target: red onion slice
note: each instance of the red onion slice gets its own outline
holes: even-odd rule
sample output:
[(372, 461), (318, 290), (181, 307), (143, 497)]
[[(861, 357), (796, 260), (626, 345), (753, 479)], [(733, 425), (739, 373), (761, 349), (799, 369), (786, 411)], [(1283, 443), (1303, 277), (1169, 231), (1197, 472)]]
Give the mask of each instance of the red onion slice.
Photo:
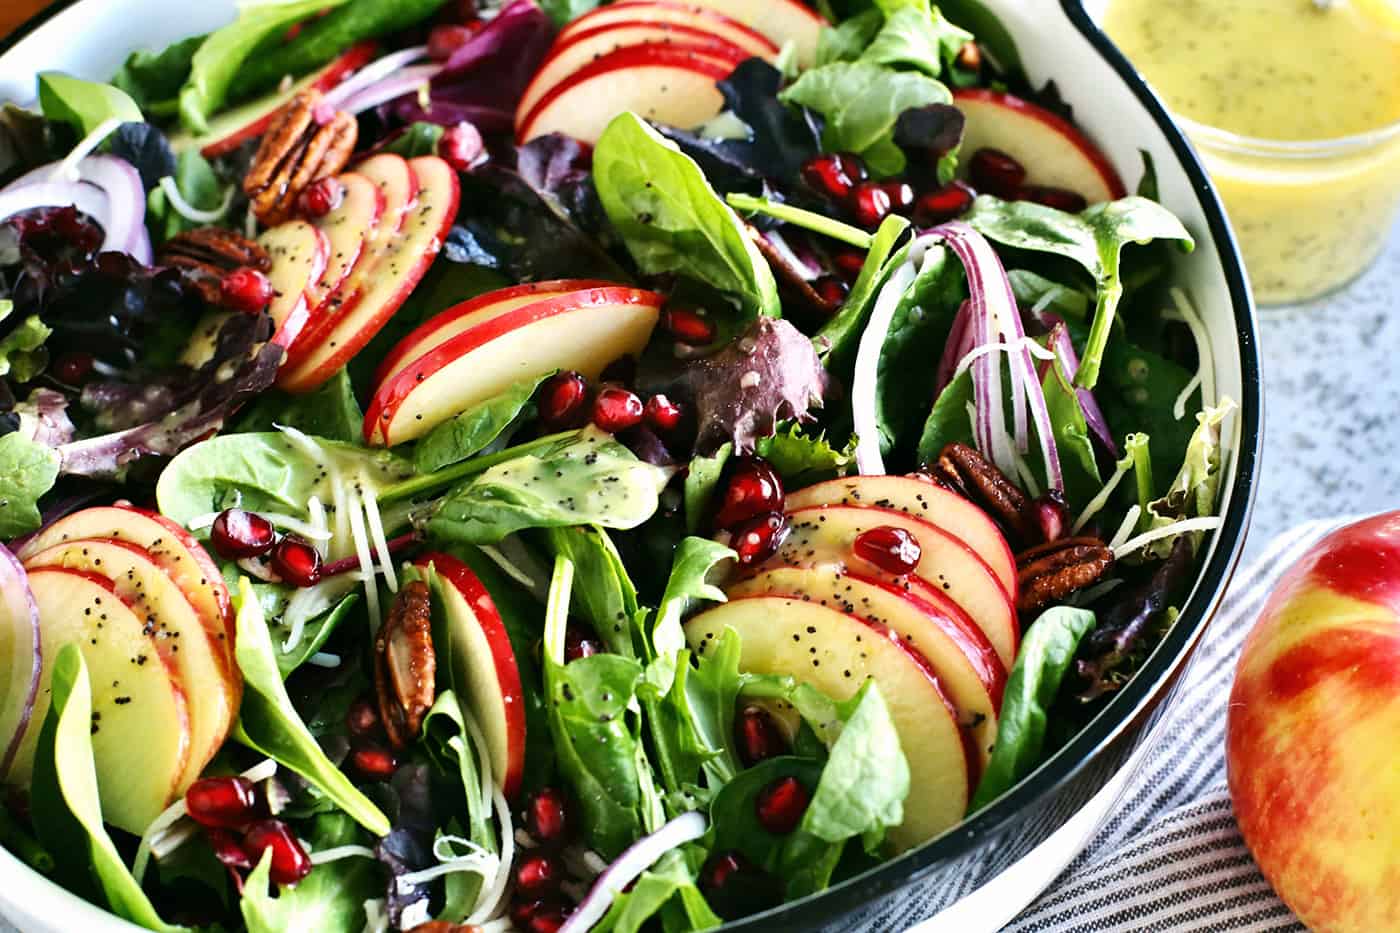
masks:
[(0, 657), (0, 670), (4, 671), (5, 678), (0, 698), (0, 742), (4, 743), (3, 755), (0, 759), (0, 780), (4, 779), (30, 726), (42, 669), (42, 656), (38, 610), (24, 570), (17, 558), (6, 548), (0, 546), (0, 644), (6, 656)]
[(146, 265), (152, 261), (151, 243), (144, 224), (146, 200), (139, 173), (125, 160), (109, 155), (86, 156), (75, 164), (81, 180), (75, 182), (56, 178), (53, 172), (62, 163), (51, 163), (25, 174), (0, 192), (0, 219), (37, 208), (73, 206), (92, 218), (104, 231), (103, 250), (125, 252)]
[[(1106, 419), (1092, 391), (1078, 386), (1076, 392), (1087, 426), (1115, 459), (1120, 455)], [(1072, 384), (1079, 367), (1079, 360), (1063, 320), (1048, 315), (1048, 319), (1055, 322), (1048, 341), (1051, 349), (1057, 354), (1066, 376)]]
[(344, 103), (366, 88), (392, 75), (401, 69), (427, 56), (428, 50), (426, 45), (418, 45), (388, 54), (364, 66), (352, 76), (325, 93), (319, 104), (330, 112), (340, 109)]
[(421, 87), (426, 88), (433, 77), (443, 70), (441, 64), (429, 64), (403, 68), (395, 74), (368, 86), (342, 101), (338, 109), (356, 114), (415, 92)]

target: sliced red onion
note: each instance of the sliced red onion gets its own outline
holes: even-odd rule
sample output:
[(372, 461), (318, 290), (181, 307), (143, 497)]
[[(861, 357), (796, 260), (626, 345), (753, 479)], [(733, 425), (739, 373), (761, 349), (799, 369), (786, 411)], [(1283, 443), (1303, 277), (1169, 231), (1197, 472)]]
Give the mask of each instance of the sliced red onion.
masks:
[(973, 329), (971, 323), (971, 302), (963, 301), (954, 319), (936, 374), (935, 398), (955, 379), (959, 364), (974, 348), (972, 342)]
[[(321, 575), (322, 579), (360, 569), (360, 563), (357, 557), (351, 556), (323, 564)], [(389, 554), (393, 555), (406, 550), (422, 539), (417, 532), (409, 532), (389, 540), (386, 544), (386, 549)]]
[(46, 207), (73, 206), (92, 218), (104, 231), (103, 250), (126, 252), (142, 263), (149, 264), (152, 259), (151, 245), (144, 221), (146, 203), (145, 192), (138, 171), (125, 160), (110, 155), (90, 155), (75, 163), (81, 180), (75, 182), (58, 178), (54, 174), (63, 163), (51, 163), (25, 174), (0, 192), (0, 220), (27, 210)]
[(655, 832), (638, 840), (621, 854), (594, 882), (588, 894), (560, 928), (559, 933), (585, 933), (607, 914), (616, 895), (668, 852), (703, 836), (707, 830), (707, 822), (704, 816), (694, 810), (674, 818)]
[(0, 762), (0, 780), (4, 779), (30, 726), (42, 669), (42, 653), (38, 610), (23, 567), (12, 552), (0, 546), (0, 624), (9, 629), (3, 641), (9, 646), (9, 657), (0, 660), (5, 666), (3, 696), (5, 709), (18, 708), (19, 714), (10, 736), (0, 736), (4, 749)]
[(418, 45), (388, 54), (364, 66), (352, 76), (325, 93), (319, 105), (330, 112), (341, 109), (342, 104), (366, 88), (393, 75), (401, 69), (427, 56), (428, 52), (426, 45)]
[(805, 281), (813, 281), (821, 277), (825, 272), (824, 268), (809, 251), (804, 255), (799, 253), (789, 241), (777, 230), (763, 231), (761, 234), (778, 254), (782, 256), (785, 264), (793, 270)]
[[(1114, 458), (1121, 456), (1105, 417), (1092, 391), (1079, 386), (1075, 390), (1088, 428)], [(1079, 360), (1066, 326), (1062, 320), (1049, 316), (1055, 322), (1049, 338), (1050, 347), (1058, 356), (1066, 376), (1072, 384), (1079, 367)]]
[(403, 68), (393, 75), (366, 87), (343, 101), (338, 109), (352, 114), (356, 114), (416, 92), (421, 88), (428, 88), (430, 80), (444, 68), (439, 64), (429, 64)]

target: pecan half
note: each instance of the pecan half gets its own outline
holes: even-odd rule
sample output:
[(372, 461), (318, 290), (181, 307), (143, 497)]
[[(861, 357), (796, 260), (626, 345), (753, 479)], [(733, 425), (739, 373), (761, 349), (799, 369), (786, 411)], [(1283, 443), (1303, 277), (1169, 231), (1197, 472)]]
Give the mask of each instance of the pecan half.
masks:
[(231, 230), (217, 227), (204, 227), (180, 233), (163, 244), (156, 253), (156, 264), (180, 269), (189, 283), (198, 290), (202, 298), (211, 305), (219, 305), (221, 301), (220, 283), (225, 274), (241, 267), (249, 267), (265, 273), (271, 266), (270, 256), (264, 248), (255, 242)]
[(1113, 551), (1100, 540), (1092, 537), (1075, 537), (1050, 542), (1033, 547), (1017, 555), (1018, 579), (1017, 609), (1023, 612), (1034, 612), (1100, 580), (1114, 563)]
[(292, 217), (299, 195), (314, 182), (340, 172), (348, 162), (357, 142), (358, 124), (352, 115), (339, 110), (325, 123), (318, 122), (315, 115), (323, 95), (318, 89), (310, 88), (298, 94), (282, 108), (264, 135), (243, 183), (243, 188), (259, 221), (270, 227)]
[(375, 681), (381, 718), (391, 743), (396, 749), (402, 749), (417, 737), (424, 716), (435, 700), (436, 659), (431, 634), (431, 620), (428, 588), (422, 581), (412, 581), (403, 586), (392, 604), (388, 617), (375, 638)]
[(973, 448), (956, 441), (945, 446), (936, 461), (927, 467), (935, 482), (981, 506), (1023, 541), (1040, 541), (1036, 524), (1031, 517), (1031, 502), (1022, 490), (1009, 479), (987, 458)]

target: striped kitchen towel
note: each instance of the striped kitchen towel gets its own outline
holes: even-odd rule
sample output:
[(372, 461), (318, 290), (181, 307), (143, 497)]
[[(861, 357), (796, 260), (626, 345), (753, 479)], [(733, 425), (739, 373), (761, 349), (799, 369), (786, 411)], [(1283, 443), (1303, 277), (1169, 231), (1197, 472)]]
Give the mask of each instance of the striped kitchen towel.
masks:
[(1304, 929), (1263, 878), (1244, 844), (1236, 824), (1226, 782), (1224, 754), (1226, 707), (1239, 650), (1277, 578), (1320, 538), (1347, 521), (1327, 520), (1303, 524), (1272, 542), (1256, 562), (1236, 576), (1169, 710), (1146, 741), (1151, 745), (1116, 810), (1086, 848), (1039, 899), (1005, 929), (1006, 933), (1125, 933), (1131, 931), (1300, 930)]

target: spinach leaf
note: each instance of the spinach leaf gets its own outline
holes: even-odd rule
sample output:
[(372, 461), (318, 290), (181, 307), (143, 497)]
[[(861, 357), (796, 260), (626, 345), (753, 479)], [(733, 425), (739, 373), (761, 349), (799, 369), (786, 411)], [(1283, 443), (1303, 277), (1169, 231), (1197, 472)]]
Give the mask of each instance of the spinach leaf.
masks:
[(687, 684), (692, 673), (689, 650), (683, 650), (675, 654), (661, 657), (648, 666), (637, 693), (645, 712), (645, 725), (651, 737), (652, 759), (662, 786), (665, 790), (668, 815), (674, 816), (702, 805), (699, 781), (702, 769), (724, 752), (722, 748), (711, 745), (698, 730), (691, 707)]
[[(15, 325), (0, 341), (0, 377), (8, 376), (16, 383), (25, 383), (37, 377), (42, 371), (47, 361), (47, 353), (42, 350), (45, 342), (52, 333), (52, 329), (45, 325), (38, 315), (30, 315)], [(8, 299), (0, 299), (0, 323), (14, 311), (14, 303)]]
[(141, 109), (157, 116), (169, 116), (174, 114), (178, 106), (177, 97), (190, 72), (193, 57), (205, 39), (206, 35), (195, 35), (173, 43), (160, 52), (138, 50), (131, 53), (113, 76), (110, 83), (130, 96)]
[(343, 369), (311, 394), (292, 395), (278, 391), (268, 392), (258, 397), (241, 415), (230, 430), (235, 433), (270, 432), (278, 425), (292, 427), (308, 435), (351, 444), (360, 441), (363, 428), (363, 414), (356, 399), (347, 370)]
[(547, 534), (550, 545), (556, 556), (568, 557), (576, 569), (573, 591), (573, 610), (587, 620), (611, 652), (633, 658), (638, 652), (633, 642), (633, 632), (639, 612), (638, 594), (614, 544), (603, 529), (590, 526), (551, 528)]
[[(215, 210), (225, 203), (225, 186), (215, 173), (211, 165), (197, 149), (186, 149), (177, 158), (173, 176), (176, 186), (186, 201), (200, 210)], [(198, 225), (171, 206), (164, 190), (157, 187), (148, 192), (146, 224), (155, 242), (160, 243)]]
[(1043, 382), (1043, 389), (1052, 426), (1052, 430), (1060, 457), (1067, 501), (1074, 506), (1082, 506), (1097, 492), (1101, 485), (1096, 456), (1078, 395), (1064, 371), (1062, 363), (1057, 359), (1047, 370)]
[(988, 195), (978, 197), (966, 221), (985, 236), (1003, 245), (1064, 256), (1078, 262), (1094, 277), (1098, 290), (1096, 311), (1074, 384), (1091, 390), (1097, 383), (1116, 311), (1123, 292), (1120, 270), (1121, 251), (1129, 243), (1146, 244), (1157, 239), (1178, 241), (1186, 252), (1194, 248), (1194, 241), (1178, 219), (1158, 203), (1134, 196), (1090, 206), (1077, 216), (1028, 201), (1005, 202)]
[(54, 449), (31, 440), (18, 431), (0, 436), (0, 538), (10, 538), (33, 531), (42, 523), (37, 501), (51, 489), (58, 475), (61, 458)]
[(91, 740), (92, 722), (92, 696), (88, 673), (79, 647), (69, 643), (60, 648), (51, 665), (51, 702), (37, 741), (30, 794), (35, 827), (41, 841), (49, 850), (72, 888), (86, 895), (99, 895), (116, 915), (153, 931), (171, 931), (184, 929), (164, 923), (138, 883), (133, 877), (103, 825)]
[[(299, 884), (274, 886), (276, 897), (270, 888), (271, 853), (266, 851), (244, 884), (240, 907), (248, 933), (279, 933), (291, 930), (349, 931), (362, 929), (365, 924), (365, 902), (383, 893), (383, 871), (373, 858), (353, 856), (318, 865)], [(352, 819), (342, 813), (322, 813), (314, 817), (308, 840), (315, 852), (347, 845), (363, 845), (368, 841)]]
[(1049, 710), (1053, 704), (1064, 676), (1073, 661), (1080, 641), (1095, 624), (1093, 611), (1066, 606), (1058, 606), (1045, 611), (1028, 628), (1005, 688), (996, 741), (991, 758), (970, 803), (969, 812), (980, 810), (1010, 788), (1039, 764), (1044, 744)]
[[(686, 930), (704, 930), (719, 926), (724, 921), (711, 910), (696, 884), (698, 864), (704, 853), (697, 846), (670, 850), (641, 875), (627, 890), (616, 895), (608, 912), (592, 929), (592, 933), (639, 933), (648, 920), (659, 913), (669, 903), (678, 903), (685, 914)], [(672, 929), (663, 922), (663, 929)]]
[(497, 464), (446, 495), (428, 523), (428, 532), (451, 541), (488, 545), (522, 529), (594, 524), (610, 528), (633, 528), (650, 518), (659, 508), (659, 496), (675, 470), (646, 463), (606, 433), (590, 427), (547, 448)]
[(867, 322), (877, 294), (892, 272), (905, 262), (906, 250), (895, 248), (910, 226), (909, 220), (892, 214), (881, 223), (870, 246), (860, 273), (839, 313), (818, 331), (812, 340), (831, 371), (845, 373), (852, 365), (861, 334)]
[(473, 456), (492, 443), (526, 410), (535, 391), (542, 382), (551, 376), (552, 372), (518, 381), (501, 393), (478, 404), (436, 427), (417, 443), (413, 453), (414, 465), (420, 472), (430, 473)]
[(246, 578), (241, 581), (236, 628), (236, 658), (244, 679), (245, 688), (238, 722), (233, 733), (235, 740), (271, 758), (304, 778), (376, 837), (387, 836), (391, 827), (387, 818), (326, 756), (295, 710), (283, 684), (274, 648), (259, 602)]
[(840, 451), (831, 445), (824, 432), (814, 436), (807, 434), (802, 426), (794, 422), (779, 430), (772, 436), (760, 439), (755, 446), (758, 455), (767, 459), (782, 476), (789, 488), (796, 488), (844, 474), (854, 461), (854, 438)]
[[(209, 132), (209, 118), (229, 101), (230, 87), (249, 63), (259, 60), (255, 54), (266, 50), (266, 45), (294, 23), (310, 18), (322, 10), (343, 5), (347, 0), (292, 0), (288, 2), (243, 7), (234, 22), (215, 31), (204, 40), (191, 58), (189, 74), (179, 93), (179, 114), (184, 127), (195, 135)], [(279, 64), (280, 56), (268, 55), (263, 60), (277, 68), (276, 81), (289, 72)]]
[(867, 62), (837, 62), (807, 71), (779, 95), (782, 101), (807, 107), (822, 114), (826, 121), (822, 137), (824, 151), (853, 151), (863, 158), (873, 173), (882, 176), (897, 175), (905, 169), (906, 158), (893, 139), (896, 120), (906, 110), (935, 103), (951, 103), (951, 94), (943, 84), (923, 74), (899, 71)]
[(751, 768), (741, 771), (719, 789), (710, 807), (711, 829), (706, 838), (706, 847), (715, 852), (736, 850), (767, 871), (775, 873), (782, 866), (783, 852), (791, 837), (805, 833), (801, 826), (791, 835), (778, 835), (770, 833), (757, 821), (755, 800), (766, 786), (782, 777), (796, 777), (810, 792), (818, 786), (822, 769), (820, 761), (792, 756), (782, 756), (765, 760)]
[(424, 745), (430, 756), (442, 771), (459, 779), (468, 820), (468, 837), (478, 844), (496, 850), (495, 833), (492, 821), (492, 799), (482, 793), (481, 776), (457, 695), (451, 688), (440, 692), (423, 721), (422, 730)]
[(711, 187), (696, 163), (634, 114), (624, 113), (612, 120), (594, 150), (593, 177), (604, 209), (640, 269), (647, 274), (679, 273), (735, 296), (743, 307), (745, 321), (757, 315), (780, 316), (781, 307), (776, 284), (768, 264), (745, 233), (742, 222)]
[[(290, 651), (283, 650), (279, 647), (276, 653), (276, 659), (283, 680), (319, 651), (356, 605), (359, 596), (351, 593), (340, 599), (333, 608), (307, 623), (299, 643)], [(353, 581), (346, 586), (355, 585)]]
[(87, 81), (58, 72), (50, 71), (38, 73), (39, 102), (45, 118), (73, 126), (80, 136), (86, 136), (105, 121), (115, 118), (121, 122), (145, 122), (141, 110), (126, 93), (110, 85)]
[(1108, 390), (1096, 394), (1115, 436), (1120, 437), (1131, 430), (1148, 434), (1153, 474), (1159, 476), (1174, 476), (1180, 466), (1194, 426), (1190, 419), (1177, 419), (1174, 413), (1175, 401), (1191, 380), (1192, 374), (1178, 363), (1156, 353), (1123, 340), (1110, 343), (1105, 355), (1102, 379)]
[(1090, 297), (1075, 286), (1055, 282), (1033, 271), (1024, 269), (1012, 269), (1007, 272), (1018, 306), (1029, 309), (1037, 309), (1044, 314), (1052, 314), (1075, 324), (1084, 321), (1088, 315)]
[(683, 496), (687, 531), (693, 533), (698, 531), (708, 523), (711, 512), (711, 501), (723, 474), (724, 469), (733, 452), (733, 442), (726, 442), (719, 447), (712, 456), (697, 456), (692, 459), (684, 482)]
[(927, 463), (937, 458), (942, 449), (949, 443), (958, 442), (972, 446), (974, 442), (969, 406), (973, 404), (974, 390), (972, 375), (969, 369), (956, 378), (940, 393), (926, 422), (919, 442), (916, 458), (920, 464)]
[(859, 57), (860, 61), (881, 65), (916, 69), (933, 78), (938, 78), (945, 68), (950, 68), (964, 45), (973, 39), (972, 34), (949, 22), (938, 9), (916, 4), (901, 7), (888, 16), (878, 34)]

